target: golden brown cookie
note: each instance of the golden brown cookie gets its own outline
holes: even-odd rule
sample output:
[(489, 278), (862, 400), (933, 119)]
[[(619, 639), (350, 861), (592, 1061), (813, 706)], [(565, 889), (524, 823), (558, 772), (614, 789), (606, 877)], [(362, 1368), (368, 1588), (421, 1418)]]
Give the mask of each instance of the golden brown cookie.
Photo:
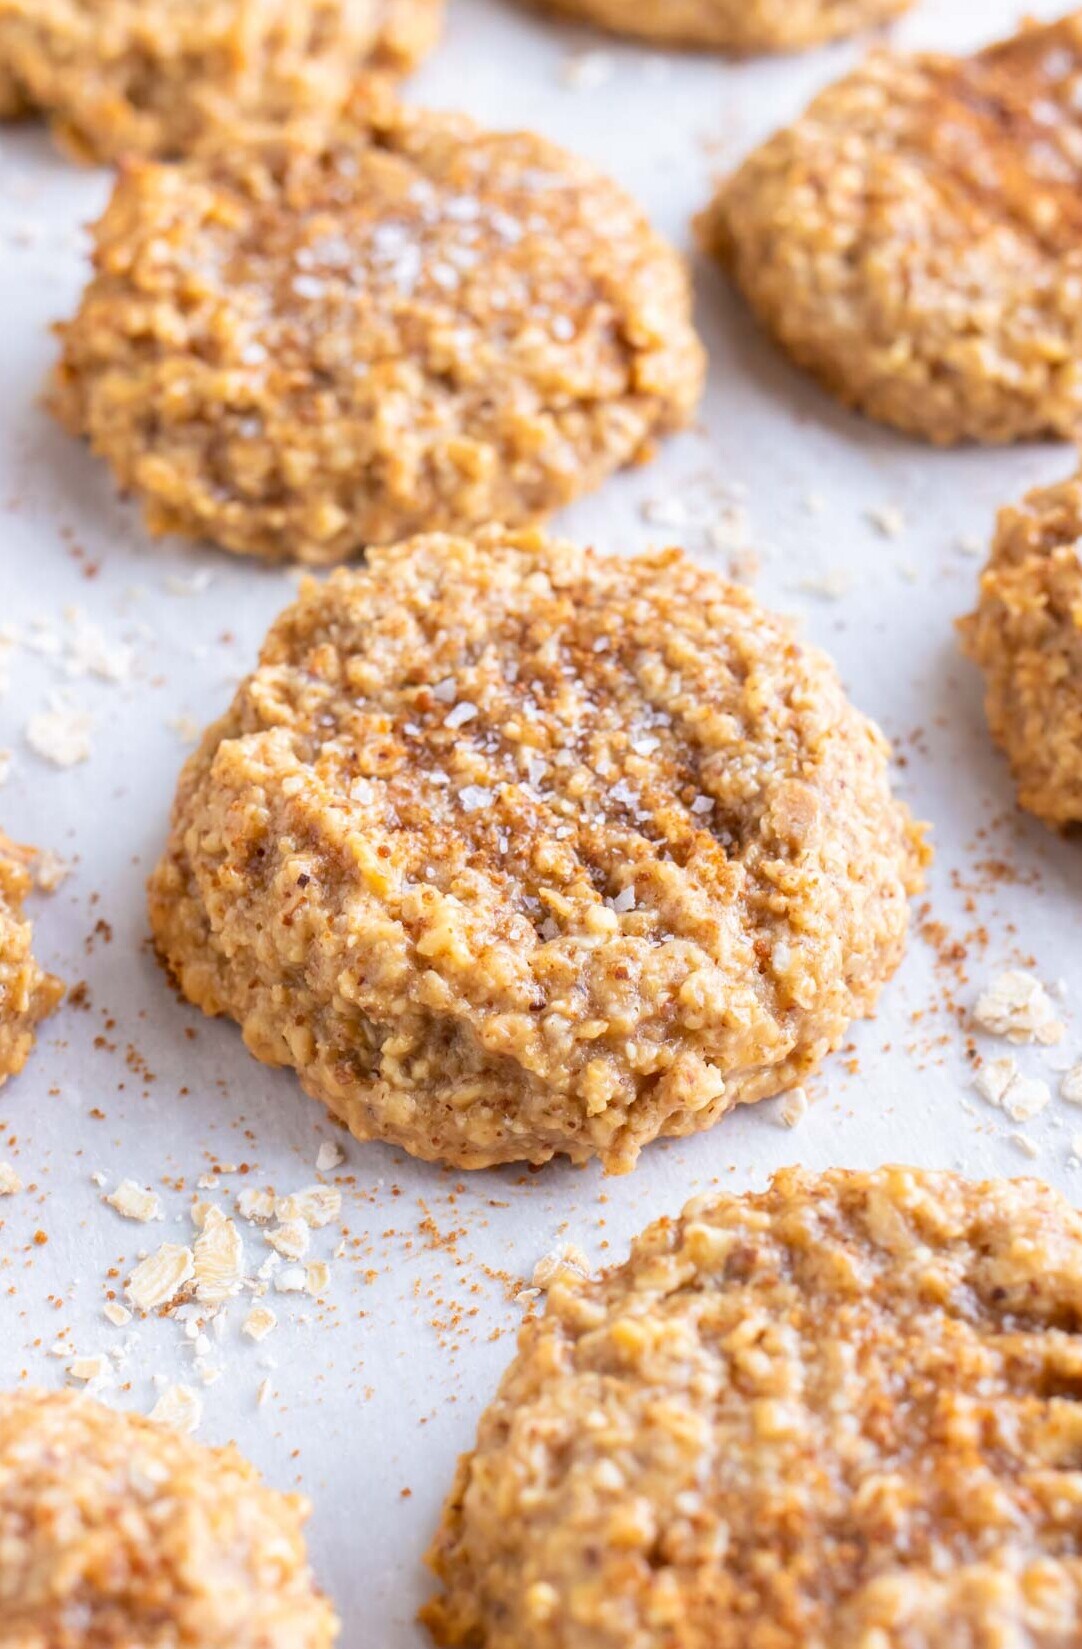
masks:
[(647, 452), (654, 437), (688, 422), (701, 388), (704, 355), (692, 329), (686, 269), (625, 194), (574, 157), (532, 134), (487, 133), (462, 117), (380, 106), (375, 99), (323, 141), (298, 132), (174, 169), (146, 164), (125, 174), (97, 231), (96, 274), (64, 339), (52, 400), (60, 418), (110, 462), (120, 485), (142, 499), (151, 529), (208, 538), (235, 552), (328, 564), (420, 529), (468, 530), (490, 520), (520, 522), (544, 516)]
[(643, 1233), (625, 1264), (590, 1282), (565, 1271), (551, 1284), (545, 1314), (524, 1324), (517, 1354), (460, 1467), (430, 1559), (445, 1589), (425, 1612), (438, 1643), (481, 1649), (820, 1649), (1072, 1649), (1082, 1638), (1082, 1217), (1056, 1193), (1030, 1180), (971, 1183), (955, 1175), (892, 1167), (871, 1173), (783, 1171), (762, 1195), (706, 1197)]
[(60, 981), (43, 971), (32, 956), (32, 924), (22, 916), (22, 905), (33, 885), (28, 867), (34, 862), (34, 851), (18, 845), (0, 832), (0, 1085), (22, 1069), (33, 1045), (37, 1023), (52, 1012), (64, 994)]
[(746, 593), (672, 550), (636, 559), (603, 557), (539, 535), (491, 528), (472, 541), (429, 536), (371, 554), (364, 568), (307, 585), (270, 631), (258, 666), (182, 772), (167, 850), (150, 883), (150, 918), (159, 950), (188, 997), (207, 1012), (235, 1017), (257, 1058), (296, 1069), (302, 1084), (355, 1132), (467, 1168), (564, 1154), (626, 1170), (648, 1140), (705, 1129), (727, 1110), (798, 1083), (872, 1006), (900, 958), (924, 852), (919, 831), (889, 791), (885, 740), (847, 701), (831, 664)]
[(1017, 783), (1020, 804), (1055, 829), (1082, 823), (1082, 477), (1078, 475), (1064, 484), (1032, 491), (1020, 506), (1001, 510), (989, 560), (982, 575), (977, 610), (960, 623), (963, 649), (985, 672), (987, 717), (994, 739), (1006, 752)]
[(614, 33), (672, 45), (716, 49), (737, 54), (797, 50), (827, 40), (843, 37), (898, 16), (912, 4), (912, 0), (545, 0), (554, 10), (598, 25)]
[(366, 64), (404, 72), (433, 45), (439, 29), (443, 0), (0, 0), (0, 116), (9, 118), (33, 106), (46, 114), (64, 145), (82, 158), (108, 162), (126, 155), (176, 156), (192, 151), (217, 132), (219, 141), (236, 142), (236, 127), (249, 120), (279, 121), (308, 114), (321, 116), (341, 106)]
[(309, 1509), (301, 1497), (273, 1492), (235, 1448), (211, 1449), (138, 1415), (116, 1412), (73, 1392), (0, 1394), (0, 1649), (330, 1649), (338, 1633), (334, 1611), (313, 1585), (301, 1530)]
[(818, 96), (801, 119), (757, 149), (725, 183), (699, 224), (704, 242), (728, 267), (760, 320), (798, 364), (810, 370), (847, 405), (938, 445), (970, 440), (993, 443), (1074, 431), (1082, 404), (1082, 12), (1053, 25), (1033, 27), (972, 57), (878, 55)]

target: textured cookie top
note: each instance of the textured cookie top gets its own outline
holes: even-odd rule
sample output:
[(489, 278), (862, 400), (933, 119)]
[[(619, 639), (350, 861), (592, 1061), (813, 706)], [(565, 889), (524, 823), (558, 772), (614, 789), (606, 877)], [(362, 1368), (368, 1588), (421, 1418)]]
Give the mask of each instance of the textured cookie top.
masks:
[(28, 866), (34, 861), (34, 851), (17, 845), (0, 832), (0, 1084), (21, 1070), (32, 1047), (36, 1024), (54, 1009), (64, 993), (60, 981), (43, 971), (32, 954), (32, 925), (22, 914), (23, 904), (32, 887)]
[(1082, 249), (1082, 14), (1029, 30), (971, 57), (877, 55), (818, 96), (801, 119), (760, 147), (724, 185), (702, 224), (706, 241), (729, 263), (755, 310), (799, 363), (812, 369), (846, 401), (881, 419), (940, 443), (966, 439), (1001, 441), (1074, 429), (1082, 409)]
[(679, 45), (708, 47), (738, 53), (793, 50), (846, 35), (875, 23), (883, 22), (907, 9), (912, 0), (548, 0), (555, 10), (590, 20), (617, 33)]
[(0, 1394), (0, 1645), (12, 1649), (329, 1649), (337, 1634), (334, 1612), (312, 1586), (301, 1530), (308, 1509), (301, 1499), (271, 1491), (234, 1448), (212, 1450), (137, 1415), (117, 1413), (72, 1392)]
[(433, 43), (440, 21), (443, 0), (0, 0), (0, 61), (5, 83), (0, 101), (0, 114), (16, 115), (28, 104), (45, 112), (68, 147), (87, 159), (112, 160), (127, 154), (173, 156), (203, 145), (213, 133), (236, 139), (236, 128), (246, 120), (278, 121), (309, 113), (323, 116), (342, 105), (366, 62), (404, 70)]
[(1066, 1649), (1082, 1635), (1082, 1219), (1055, 1193), (1031, 1181), (968, 1182), (956, 1176), (889, 1167), (870, 1174), (781, 1172), (764, 1195), (708, 1197), (646, 1230), (625, 1265), (585, 1283), (564, 1273), (550, 1288), (545, 1316), (524, 1325), (517, 1354), (460, 1470), (431, 1559), (447, 1591), (426, 1612), (439, 1642), (497, 1649), (640, 1649), (661, 1643), (686, 1649), (959, 1649), (960, 1645)]
[(687, 272), (626, 195), (584, 163), (533, 134), (484, 132), (465, 118), (390, 107), (377, 91), (323, 139), (297, 129), (173, 169), (144, 165), (125, 174), (97, 231), (96, 275), (65, 338), (54, 398), (59, 414), (113, 464), (120, 481), (144, 499), (152, 526), (206, 536), (235, 551), (327, 563), (416, 530), (537, 518), (642, 454), (652, 436), (686, 422), (699, 395), (704, 357), (691, 326)]
[(593, 554), (539, 535), (489, 530), (474, 542), (430, 536), (371, 555), (364, 569), (309, 586), (271, 629), (257, 669), (184, 770), (168, 854), (152, 885), (151, 912), (159, 945), (196, 1002), (241, 1018), (250, 1047), (290, 1064), (358, 1130), (471, 1165), (563, 1151), (627, 1167), (645, 1138), (704, 1126), (738, 1100), (776, 1091), (824, 1054), (897, 964), (922, 849), (907, 813), (890, 798), (882, 736), (847, 703), (831, 663), (739, 589), (671, 550), (631, 560)]
[(1001, 510), (989, 560), (981, 578), (978, 608), (960, 625), (965, 651), (985, 670), (986, 705), (992, 732), (1009, 756), (1018, 782), (1020, 804), (1055, 828), (1082, 823), (1082, 476), (1029, 493), (1022, 505)]

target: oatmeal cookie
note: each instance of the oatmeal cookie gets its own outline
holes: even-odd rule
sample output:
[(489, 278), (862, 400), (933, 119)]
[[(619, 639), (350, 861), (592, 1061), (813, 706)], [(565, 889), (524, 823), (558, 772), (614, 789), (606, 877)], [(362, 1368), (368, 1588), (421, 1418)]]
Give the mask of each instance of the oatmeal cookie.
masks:
[(32, 886), (28, 867), (34, 860), (34, 852), (14, 843), (0, 831), (0, 1085), (22, 1069), (33, 1045), (36, 1025), (53, 1010), (63, 996), (62, 984), (39, 967), (31, 952), (32, 926), (22, 915), (22, 905)]
[(878, 55), (818, 96), (801, 119), (763, 144), (724, 184), (699, 224), (704, 243), (726, 263), (760, 320), (799, 365), (810, 370), (848, 406), (938, 445), (968, 440), (995, 443), (1075, 431), (1082, 401), (1082, 12), (1049, 26), (1033, 27), (972, 57)]
[(847, 35), (898, 16), (912, 4), (912, 0), (546, 0), (552, 8), (570, 16), (592, 22), (612, 32), (664, 44), (715, 49), (737, 54), (794, 50)]
[(121, 485), (143, 500), (151, 530), (208, 538), (234, 552), (328, 564), (421, 529), (469, 530), (492, 519), (518, 523), (541, 517), (645, 454), (654, 436), (686, 423), (702, 388), (703, 354), (691, 326), (686, 269), (620, 190), (575, 158), (532, 134), (487, 133), (463, 117), (391, 107), (375, 96), (323, 140), (299, 132), (173, 169), (147, 164), (125, 174), (97, 231), (96, 275), (64, 337), (52, 401), (63, 422), (109, 461)]
[(1018, 787), (1020, 804), (1055, 829), (1082, 824), (1082, 558), (1082, 473), (1064, 484), (1031, 491), (1020, 507), (1008, 507), (1000, 513), (990, 558), (982, 575), (978, 608), (960, 624), (963, 649), (985, 671), (987, 716), (994, 739), (1007, 753)]
[(918, 1649), (1072, 1649), (1082, 1638), (1082, 1218), (1058, 1194), (1031, 1180), (971, 1183), (956, 1175), (890, 1167), (871, 1173), (782, 1171), (764, 1194), (707, 1196), (642, 1234), (625, 1264), (589, 1281), (564, 1271), (550, 1287), (545, 1314), (525, 1322), (514, 1359), (458, 1473), (429, 1559), (446, 1590), (424, 1611), (438, 1643), (482, 1649)]
[(0, 1394), (0, 1649), (330, 1649), (338, 1629), (333, 1610), (313, 1585), (301, 1530), (309, 1509), (301, 1497), (273, 1492), (235, 1448), (210, 1449), (140, 1416), (113, 1411), (79, 1394), (22, 1392)]
[(159, 949), (185, 994), (208, 1013), (234, 1016), (258, 1059), (295, 1067), (302, 1083), (356, 1134), (465, 1167), (597, 1155), (612, 1170), (630, 1168), (645, 1141), (705, 1129), (727, 1110), (798, 1083), (866, 1012), (900, 959), (923, 851), (919, 832), (888, 790), (885, 740), (847, 701), (831, 664), (748, 594), (672, 550), (635, 559), (600, 556), (538, 534), (488, 529), (472, 541), (430, 535), (371, 554), (366, 568), (307, 585), (271, 629), (258, 666), (183, 770), (166, 854), (150, 882), (150, 918)]
[(63, 145), (82, 158), (106, 162), (128, 155), (171, 157), (187, 153), (217, 133), (229, 138), (241, 122), (323, 114), (342, 105), (365, 64), (403, 72), (429, 49), (438, 33), (443, 0), (0, 0), (0, 116), (12, 117), (33, 107), (46, 113)]

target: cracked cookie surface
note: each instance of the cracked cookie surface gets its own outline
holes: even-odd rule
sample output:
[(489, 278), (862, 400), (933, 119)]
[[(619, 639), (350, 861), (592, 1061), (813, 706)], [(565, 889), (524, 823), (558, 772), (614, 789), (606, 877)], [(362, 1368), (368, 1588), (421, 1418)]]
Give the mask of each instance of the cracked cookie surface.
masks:
[(596, 24), (614, 33), (679, 46), (711, 48), (740, 54), (795, 50), (845, 36), (900, 15), (913, 0), (546, 0), (553, 9)]
[(429, 536), (371, 554), (365, 568), (307, 586), (271, 629), (258, 666), (182, 772), (167, 852), (151, 881), (150, 914), (158, 948), (187, 996), (207, 1012), (232, 1015), (258, 1058), (287, 1066), (357, 1134), (466, 1167), (566, 1155), (627, 1169), (649, 1139), (704, 1129), (730, 1108), (797, 1084), (871, 1007), (904, 951), (908, 909), (925, 853), (919, 830), (889, 792), (885, 740), (846, 700), (832, 664), (742, 590), (672, 550), (635, 559), (604, 557), (532, 532), (487, 530), (474, 541)]
[(35, 858), (33, 850), (19, 846), (0, 832), (0, 1084), (21, 1071), (32, 1049), (38, 1023), (52, 1012), (64, 994), (60, 981), (42, 970), (32, 954), (32, 924), (22, 915), (23, 904), (33, 885), (29, 869)]
[(273, 1492), (234, 1447), (211, 1449), (139, 1415), (114, 1411), (78, 1393), (22, 1391), (0, 1394), (0, 1641), (4, 1649), (331, 1649), (338, 1629), (333, 1610), (316, 1589), (309, 1571), (302, 1528), (309, 1511), (302, 1497)]
[(988, 562), (981, 577), (978, 607), (960, 625), (964, 651), (983, 669), (986, 684), (985, 707), (992, 736), (1007, 755), (1016, 780), (1020, 805), (1055, 829), (1082, 825), (1082, 558), (1082, 475), (1065, 483), (1032, 491), (1019, 506), (1002, 509)]
[(399, 71), (407, 69), (434, 44), (441, 20), (442, 0), (0, 0), (0, 117), (13, 118), (37, 109), (47, 116), (62, 144), (81, 158), (111, 162), (130, 154), (174, 157), (199, 147), (215, 132), (235, 140), (235, 129), (245, 121), (280, 121), (308, 114), (320, 116), (344, 104), (359, 73), (368, 65)]
[(704, 1197), (643, 1233), (625, 1264), (589, 1281), (564, 1270), (550, 1286), (545, 1312), (522, 1327), (517, 1354), (460, 1465), (430, 1560), (445, 1590), (424, 1611), (439, 1643), (482, 1649), (810, 1649), (958, 1649), (959, 1645), (1069, 1649), (1082, 1635), (1082, 1408), (1082, 1217), (1056, 1193), (1032, 1180), (969, 1182), (956, 1175), (888, 1166), (872, 1173), (782, 1171), (764, 1194)]
[(204, 537), (238, 553), (327, 564), (423, 529), (470, 530), (491, 520), (519, 523), (542, 517), (648, 453), (653, 439), (688, 422), (700, 393), (705, 357), (691, 325), (687, 270), (623, 192), (584, 163), (531, 133), (487, 133), (465, 118), (393, 106), (379, 90), (354, 100), (353, 115), (324, 136), (298, 130), (176, 168), (147, 165), (127, 172), (96, 232), (96, 272), (75, 319), (65, 327), (52, 401), (62, 421), (110, 463), (120, 485), (142, 501), (151, 529)]
[(1082, 406), (1082, 12), (1051, 25), (1034, 26), (971, 57), (878, 55), (818, 96), (799, 120), (758, 148), (726, 182), (700, 221), (701, 239), (727, 265), (757, 316), (797, 364), (811, 371), (849, 407), (939, 445), (967, 440), (996, 443), (1076, 431)]

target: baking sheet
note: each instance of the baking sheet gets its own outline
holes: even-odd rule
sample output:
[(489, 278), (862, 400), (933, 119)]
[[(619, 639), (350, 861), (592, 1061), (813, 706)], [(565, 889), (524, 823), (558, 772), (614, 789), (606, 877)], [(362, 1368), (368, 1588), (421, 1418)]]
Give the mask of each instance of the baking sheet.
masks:
[[(758, 1186), (782, 1163), (874, 1165), (890, 1158), (990, 1175), (1035, 1171), (1078, 1198), (1082, 1173), (1071, 1151), (1082, 1113), (1058, 1099), (1021, 1129), (972, 1092), (966, 1017), (978, 990), (1004, 966), (1027, 964), (1057, 993), (1068, 1036), (1058, 1050), (1020, 1049), (1019, 1065), (1035, 1076), (1082, 1056), (1081, 852), (1015, 812), (1007, 771), (986, 737), (976, 675), (958, 656), (951, 621), (969, 608), (996, 505), (1072, 470), (1066, 446), (936, 454), (843, 413), (760, 338), (716, 270), (696, 260), (698, 318), (712, 366), (699, 426), (559, 519), (560, 530), (618, 552), (676, 539), (723, 569), (731, 564), (837, 657), (852, 695), (897, 741), (900, 786), (918, 814), (932, 821), (938, 855), (907, 959), (881, 1006), (810, 1086), (811, 1110), (793, 1131), (782, 1126), (777, 1101), (734, 1116), (703, 1138), (648, 1148), (633, 1176), (606, 1180), (595, 1168), (455, 1174), (347, 1140), (285, 1074), (255, 1065), (232, 1025), (205, 1021), (170, 992), (148, 948), (142, 885), (160, 845), (186, 737), (219, 711), (293, 587), (291, 576), (176, 542), (151, 543), (101, 467), (52, 425), (37, 399), (55, 348), (47, 328), (72, 309), (86, 271), (82, 225), (102, 206), (108, 177), (69, 166), (36, 127), (0, 134), (0, 558), (6, 694), (0, 704), (0, 745), (12, 753), (0, 804), (3, 828), (72, 862), (68, 880), (36, 905), (38, 954), (80, 992), (46, 1029), (26, 1073), (0, 1091), (0, 1149), (27, 1185), (0, 1205), (0, 1383), (64, 1384), (70, 1353), (109, 1355), (112, 1402), (149, 1410), (164, 1382), (185, 1381), (201, 1393), (205, 1440), (235, 1438), (276, 1484), (311, 1495), (313, 1560), (344, 1615), (344, 1642), (408, 1649), (425, 1641), (412, 1617), (427, 1588), (421, 1561), (456, 1460), (509, 1355), (523, 1307), (513, 1297), (542, 1254), (573, 1241), (595, 1262), (622, 1257), (635, 1230), (708, 1186)], [(849, 44), (795, 59), (736, 65), (624, 46), (491, 0), (452, 0), (446, 40), (407, 95), (502, 125), (528, 124), (603, 164), (642, 200), (659, 227), (683, 246), (713, 176), (855, 59)], [(102, 1314), (141, 1250), (190, 1238), (193, 1193), (227, 1207), (243, 1184), (291, 1190), (312, 1182), (320, 1143), (342, 1143), (343, 1227), (317, 1233), (312, 1256), (332, 1260), (327, 1300), (271, 1295), (280, 1327), (259, 1346), (240, 1335), (244, 1302), (233, 1304), (208, 1349), (169, 1319), (114, 1328)], [(902, 42), (967, 47), (1012, 26), (1017, 9), (996, 0), (926, 0), (894, 33)], [(33, 754), (25, 729), (50, 704), (92, 744), (88, 761), (63, 772)], [(124, 1222), (101, 1198), (126, 1176), (160, 1191), (165, 1224)], [(269, 1252), (257, 1228), (243, 1227), (253, 1269)]]

